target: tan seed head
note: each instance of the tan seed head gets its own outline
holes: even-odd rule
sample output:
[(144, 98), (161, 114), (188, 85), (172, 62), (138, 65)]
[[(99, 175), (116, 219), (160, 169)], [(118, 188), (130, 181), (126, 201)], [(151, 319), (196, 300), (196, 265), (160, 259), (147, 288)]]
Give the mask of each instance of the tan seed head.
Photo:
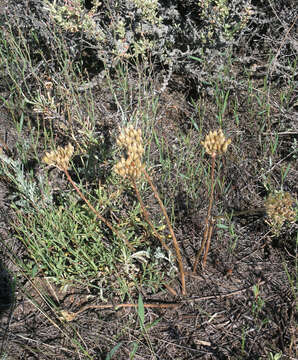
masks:
[(212, 131), (209, 132), (209, 133), (201, 143), (204, 147), (206, 151), (209, 155), (214, 156), (220, 155), (226, 152), (228, 147), (231, 142), (231, 139), (226, 139), (221, 129), (218, 130)]
[(58, 168), (63, 171), (63, 170), (67, 170), (69, 167), (69, 162), (71, 157), (72, 157), (74, 150), (73, 146), (69, 143), (65, 148), (61, 147), (58, 147), (57, 150), (52, 151), (47, 153), (46, 154), (43, 158), (43, 162), (44, 162), (49, 165), (54, 166)]
[(141, 129), (135, 129), (131, 126), (124, 129), (117, 139), (117, 144), (122, 147), (125, 148), (127, 156), (126, 159), (122, 157), (120, 161), (115, 165), (114, 169), (117, 174), (123, 177), (130, 177), (135, 179), (141, 176), (142, 171), (144, 167), (142, 163), (142, 156), (144, 152), (143, 143), (142, 145)]

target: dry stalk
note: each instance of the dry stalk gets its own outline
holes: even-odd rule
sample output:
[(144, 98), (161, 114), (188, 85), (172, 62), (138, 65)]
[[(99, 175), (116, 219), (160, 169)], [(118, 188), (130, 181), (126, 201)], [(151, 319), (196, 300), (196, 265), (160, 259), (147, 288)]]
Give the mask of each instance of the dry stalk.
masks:
[[(165, 217), (168, 228), (172, 237), (181, 278), (182, 294), (186, 295), (185, 277), (180, 249), (172, 227), (165, 208), (150, 177), (146, 171), (145, 166), (142, 162), (142, 157), (144, 150), (142, 138), (140, 129), (136, 130), (131, 126), (127, 126), (119, 136), (117, 140), (117, 144), (126, 150), (126, 157), (122, 157), (120, 161), (115, 165), (114, 169), (117, 174), (125, 178), (129, 178), (132, 183), (139, 201), (140, 202), (145, 219), (152, 228), (155, 234), (157, 234), (149, 218), (149, 214), (142, 201), (135, 182), (141, 175), (143, 172), (151, 187)], [(161, 237), (157, 235), (164, 248), (168, 249)]]
[(200, 248), (196, 256), (195, 262), (193, 268), (193, 273), (195, 273), (197, 269), (198, 263), (202, 253), (205, 249), (202, 265), (205, 268), (208, 253), (210, 245), (213, 227), (213, 224), (211, 224), (211, 214), (213, 205), (214, 195), (214, 177), (216, 157), (218, 155), (220, 155), (226, 152), (228, 147), (231, 142), (231, 139), (226, 139), (221, 129), (214, 131), (209, 133), (201, 143), (204, 147), (206, 151), (211, 157), (212, 161), (211, 166), (211, 189), (209, 199), (209, 204), (207, 214), (205, 221), (205, 228), (203, 240)]
[(171, 224), (165, 208), (160, 198), (157, 190), (148, 174), (144, 168), (143, 172), (149, 184), (152, 189), (161, 209), (164, 216), (173, 241), (173, 243), (177, 258), (180, 274), (181, 279), (182, 293), (184, 295), (186, 295), (186, 290), (185, 277), (183, 265), (182, 258), (178, 242), (175, 235)]
[[(203, 262), (203, 266), (205, 266), (208, 252), (210, 244), (211, 235), (212, 233), (212, 229), (210, 229), (210, 220), (213, 203), (214, 193), (214, 175), (215, 165), (216, 155), (212, 155), (212, 159), (211, 178), (211, 190), (209, 198), (209, 204), (208, 209), (207, 216), (205, 220), (205, 228), (203, 240), (200, 249), (197, 254), (194, 265), (193, 270), (194, 274), (196, 272), (198, 263), (202, 253), (205, 248), (205, 252)], [(208, 242), (206, 241), (209, 240)]]
[(211, 220), (208, 224), (208, 235), (205, 250), (202, 264), (203, 268), (206, 266), (206, 262), (209, 249), (211, 240), (211, 238), (213, 230), (213, 221), (211, 218)]
[(150, 217), (149, 213), (145, 207), (136, 184), (135, 180), (132, 177), (131, 180), (136, 194), (139, 202), (141, 206), (142, 211), (146, 222), (148, 223), (152, 230), (155, 237), (156, 236), (158, 238), (162, 246), (166, 251), (170, 251), (169, 247), (166, 245), (164, 241), (160, 235), (156, 230), (153, 225), (151, 221), (150, 222)]

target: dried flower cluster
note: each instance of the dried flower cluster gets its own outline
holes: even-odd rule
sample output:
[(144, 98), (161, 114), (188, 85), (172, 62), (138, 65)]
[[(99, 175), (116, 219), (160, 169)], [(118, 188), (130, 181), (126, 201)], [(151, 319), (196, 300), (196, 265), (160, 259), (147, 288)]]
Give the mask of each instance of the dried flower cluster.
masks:
[(292, 197), (289, 193), (280, 191), (273, 194), (270, 194), (265, 203), (266, 210), (269, 220), (268, 222), (271, 226), (280, 228), (286, 220), (287, 221), (291, 222), (295, 221), (296, 216), (296, 212), (294, 210), (292, 206), (294, 201)]
[(65, 148), (61, 147), (58, 147), (57, 150), (52, 151), (48, 153), (44, 156), (43, 160), (46, 164), (54, 166), (58, 168), (63, 171), (68, 169), (70, 159), (73, 154), (74, 150), (73, 146), (69, 143)]
[(115, 165), (114, 169), (116, 173), (123, 177), (130, 177), (134, 179), (139, 178), (141, 174), (144, 167), (142, 163), (142, 157), (144, 150), (142, 142), (141, 131), (140, 129), (136, 130), (132, 126), (128, 126), (119, 136), (117, 140), (117, 144), (122, 147), (126, 150), (126, 157), (121, 157), (121, 160)]
[(229, 144), (231, 143), (231, 139), (226, 139), (221, 129), (218, 130), (212, 131), (209, 132), (209, 133), (201, 143), (204, 147), (206, 151), (209, 155), (214, 156), (220, 155), (226, 152)]

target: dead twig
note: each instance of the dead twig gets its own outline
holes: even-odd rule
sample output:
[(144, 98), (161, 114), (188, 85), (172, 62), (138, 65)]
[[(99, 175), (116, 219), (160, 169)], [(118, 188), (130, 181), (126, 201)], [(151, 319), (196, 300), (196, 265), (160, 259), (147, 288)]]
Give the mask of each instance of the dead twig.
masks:
[[(60, 320), (72, 321), (80, 314), (85, 311), (91, 309), (112, 309), (116, 311), (121, 308), (133, 307), (137, 308), (139, 304), (129, 303), (122, 303), (116, 305), (112, 304), (92, 305), (86, 305), (76, 312), (71, 312), (64, 310), (60, 311), (61, 316)], [(174, 303), (144, 303), (144, 308), (171, 308), (171, 309), (179, 307), (182, 304)]]

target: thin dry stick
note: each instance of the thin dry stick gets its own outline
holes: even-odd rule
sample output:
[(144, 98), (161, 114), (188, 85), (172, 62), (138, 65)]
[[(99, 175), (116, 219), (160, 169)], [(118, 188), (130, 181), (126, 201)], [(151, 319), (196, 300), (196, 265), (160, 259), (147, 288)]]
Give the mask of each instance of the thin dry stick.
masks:
[(168, 228), (172, 237), (173, 243), (175, 250), (177, 258), (180, 273), (182, 290), (182, 294), (186, 296), (186, 291), (185, 276), (183, 266), (182, 258), (179, 246), (175, 235), (168, 216), (165, 208), (160, 198), (156, 188), (153, 183), (150, 177), (146, 171), (147, 170), (143, 169), (143, 172), (149, 184), (152, 189), (162, 211), (165, 217)]
[[(202, 242), (201, 247), (197, 254), (194, 265), (193, 269), (193, 273), (195, 273), (196, 272), (199, 259), (205, 247), (206, 242), (208, 238), (210, 222), (210, 219), (213, 202), (214, 188), (214, 174), (215, 166), (216, 154), (213, 154), (212, 157), (211, 178), (211, 190), (209, 200), (209, 205), (206, 219), (205, 220), (205, 228), (204, 237)], [(205, 255), (207, 251), (208, 254), (209, 247), (206, 246), (205, 253)], [(206, 256), (207, 259), (207, 255), (204, 256)]]
[(165, 284), (163, 284), (170, 294), (177, 297), (178, 295), (176, 291), (172, 287), (167, 284), (163, 283)]
[(169, 247), (167, 246), (162, 238), (158, 232), (157, 232), (152, 223), (150, 220), (150, 216), (149, 213), (145, 207), (139, 192), (134, 178), (131, 178), (132, 183), (136, 194), (139, 202), (141, 206), (144, 217), (147, 223), (148, 223), (152, 230), (155, 237), (156, 236), (158, 238), (162, 246), (166, 251), (170, 251)]
[(70, 176), (68, 171), (65, 167), (63, 170), (67, 178), (74, 188), (79, 195), (82, 199), (88, 206), (90, 209), (96, 216), (99, 219), (108, 227), (109, 227), (111, 231), (115, 233), (118, 237), (123, 239), (127, 246), (132, 250), (134, 250), (133, 246), (129, 243), (127, 239), (123, 236), (114, 228), (112, 224), (101, 215), (99, 213), (92, 205), (87, 199), (74, 182)]
[[(63, 310), (61, 312), (62, 317), (67, 321), (71, 321), (75, 319), (79, 314), (89, 309), (114, 309), (115, 311), (121, 308), (133, 307), (137, 308), (139, 304), (127, 303), (123, 303), (121, 304), (115, 304), (117, 305), (112, 304), (92, 305), (86, 305), (76, 312), (70, 312)], [(144, 303), (144, 308), (176, 308), (180, 306), (181, 306), (181, 304), (173, 303)]]

